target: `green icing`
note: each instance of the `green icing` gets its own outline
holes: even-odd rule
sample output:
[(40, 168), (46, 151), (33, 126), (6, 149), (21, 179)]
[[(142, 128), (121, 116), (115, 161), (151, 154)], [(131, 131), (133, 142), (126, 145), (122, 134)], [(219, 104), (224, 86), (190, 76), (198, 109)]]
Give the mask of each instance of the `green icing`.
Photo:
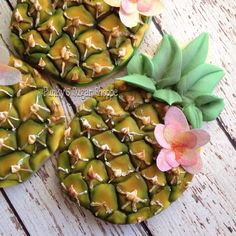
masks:
[(220, 68), (216, 66), (209, 64), (201, 64), (196, 68), (181, 77), (181, 79), (177, 85), (177, 91), (182, 95), (188, 95), (186, 96), (195, 98), (200, 95), (207, 94), (211, 94), (220, 81), (223, 77), (224, 75), (224, 71)]
[(122, 80), (131, 84), (132, 85), (136, 86), (145, 90), (149, 92), (154, 93), (156, 90), (155, 84), (153, 80), (150, 78), (144, 75), (136, 74), (130, 74), (132, 75), (125, 76), (121, 78), (118, 79), (121, 80)]
[(132, 58), (127, 67), (128, 75), (117, 79), (122, 80), (132, 85), (143, 89), (151, 93), (152, 93), (154, 99), (164, 101), (170, 105), (179, 104), (193, 128), (197, 128), (201, 127), (203, 121), (210, 121), (216, 119), (222, 111), (224, 107), (224, 103), (223, 99), (217, 97), (212, 94), (215, 88), (224, 75), (224, 71), (219, 67), (205, 63), (208, 52), (208, 43), (209, 37), (207, 33), (203, 33), (187, 45), (184, 49), (180, 49), (176, 41), (172, 36), (167, 34), (164, 36), (159, 48), (153, 58), (151, 58), (143, 54), (137, 54)]
[(170, 105), (177, 103), (181, 103), (182, 102), (182, 98), (178, 93), (173, 90), (169, 89), (159, 89), (154, 92), (153, 97), (158, 100), (159, 99), (165, 101)]
[(156, 81), (158, 87), (161, 88), (165, 88), (174, 85), (179, 81), (181, 76), (182, 56), (182, 51), (173, 37), (169, 35), (165, 35), (163, 39), (159, 49), (153, 58), (154, 70), (152, 76)]
[(186, 46), (183, 50), (182, 69), (181, 67), (182, 73), (182, 75), (184, 75), (198, 66), (204, 63), (207, 57), (208, 53), (209, 36), (208, 33), (202, 33), (195, 39)]
[(223, 111), (224, 107), (224, 102), (222, 98), (217, 97), (213, 95), (202, 95), (204, 96), (200, 96), (196, 99), (196, 103), (203, 115), (203, 120), (207, 121), (211, 121), (216, 119), (221, 112)]
[(201, 110), (199, 108), (192, 104), (188, 105), (186, 105), (183, 107), (183, 111), (185, 115), (188, 120), (194, 127), (195, 128), (200, 128), (202, 126), (203, 120), (203, 116)]
[(136, 54), (134, 57), (127, 66), (127, 70), (128, 74), (140, 74), (145, 75), (151, 78), (154, 71), (154, 65), (152, 60), (149, 56), (142, 54)]

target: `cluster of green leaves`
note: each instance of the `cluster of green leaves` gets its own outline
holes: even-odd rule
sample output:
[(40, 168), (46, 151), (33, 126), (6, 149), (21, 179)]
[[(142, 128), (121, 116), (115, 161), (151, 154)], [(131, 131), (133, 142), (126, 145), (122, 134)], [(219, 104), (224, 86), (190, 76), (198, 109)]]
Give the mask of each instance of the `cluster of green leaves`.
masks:
[(170, 35), (166, 35), (164, 36), (159, 48), (153, 58), (151, 58), (143, 54), (137, 54), (132, 58), (127, 67), (128, 75), (118, 79), (126, 82), (152, 93), (153, 97), (158, 100), (164, 101), (170, 105), (177, 104), (181, 106), (190, 124), (195, 128), (200, 128), (203, 121), (211, 121), (217, 118), (224, 107), (224, 100), (212, 94), (215, 88), (224, 75), (224, 71), (219, 67), (205, 63), (208, 52), (208, 39), (209, 37), (207, 33), (203, 33), (192, 41), (183, 50), (179, 47), (175, 39)]

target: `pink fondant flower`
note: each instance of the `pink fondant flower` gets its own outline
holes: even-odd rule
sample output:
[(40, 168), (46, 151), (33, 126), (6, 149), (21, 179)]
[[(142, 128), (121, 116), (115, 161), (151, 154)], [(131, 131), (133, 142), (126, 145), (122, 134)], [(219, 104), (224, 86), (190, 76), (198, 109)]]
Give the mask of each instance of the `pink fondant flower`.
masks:
[(158, 168), (162, 171), (167, 171), (173, 168), (177, 167), (181, 165), (187, 172), (194, 174), (198, 173), (202, 167), (202, 163), (200, 155), (200, 147), (204, 145), (209, 142), (210, 138), (209, 134), (205, 131), (201, 129), (194, 129), (190, 130), (190, 128), (186, 118), (183, 112), (178, 108), (173, 106), (168, 109), (164, 119), (164, 124), (158, 124), (155, 129), (154, 133), (157, 141), (162, 148), (156, 160)]
[(18, 83), (21, 79), (21, 72), (16, 69), (7, 65), (9, 61), (10, 57), (8, 50), (5, 48), (0, 46), (0, 86), (5, 86), (12, 85)]
[(128, 27), (134, 27), (139, 23), (140, 19), (140, 14), (146, 16), (154, 16), (158, 14), (161, 5), (159, 0), (105, 0), (106, 3), (111, 6), (120, 8), (119, 12), (120, 18), (123, 24)]

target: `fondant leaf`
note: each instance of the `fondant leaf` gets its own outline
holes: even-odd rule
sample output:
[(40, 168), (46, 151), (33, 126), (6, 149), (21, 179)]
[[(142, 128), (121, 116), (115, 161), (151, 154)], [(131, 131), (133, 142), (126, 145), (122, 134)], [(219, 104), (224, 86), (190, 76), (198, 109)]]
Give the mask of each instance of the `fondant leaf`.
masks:
[(149, 92), (153, 92), (152, 93), (156, 90), (154, 82), (152, 79), (144, 75), (136, 74), (132, 74), (134, 75), (129, 75), (119, 78), (117, 78), (117, 80), (121, 80), (126, 82), (136, 87), (142, 88), (143, 89)]
[(203, 116), (201, 110), (199, 109), (194, 105), (188, 105), (183, 108), (183, 111), (187, 119), (194, 129), (195, 128), (200, 128), (202, 126), (203, 120)]
[(176, 92), (170, 89), (159, 89), (154, 92), (153, 96), (155, 99), (159, 99), (166, 102), (170, 105), (174, 104), (175, 103), (181, 103), (182, 101), (182, 99), (180, 95)]
[(154, 66), (151, 59), (147, 55), (143, 54), (136, 54), (130, 61), (128, 64), (127, 68), (128, 74), (141, 74), (146, 75), (150, 77), (151, 77), (154, 69)]
[(181, 50), (173, 37), (169, 35), (165, 35), (157, 52), (154, 56), (153, 59), (154, 69), (152, 77), (157, 81), (157, 84), (159, 88), (165, 88), (172, 85), (176, 84), (180, 79), (181, 73), (182, 58), (182, 54)]
[(203, 33), (198, 36), (198, 37), (188, 44), (186, 48), (183, 49), (183, 54), (182, 71), (182, 75), (184, 75), (198, 66), (204, 63), (207, 57), (208, 51), (208, 45), (209, 37), (208, 33)]
[(199, 108), (202, 112), (204, 121), (211, 121), (216, 119), (223, 110), (224, 108), (224, 103), (223, 99), (216, 96), (210, 95), (203, 95), (205, 96), (201, 96), (196, 99), (196, 103)]
[(209, 94), (212, 93), (215, 88), (223, 77), (224, 75), (224, 71), (220, 68), (216, 66), (209, 64), (202, 64), (182, 77), (178, 84), (177, 85), (177, 90), (181, 95), (185, 95), (189, 94), (190, 97), (194, 96), (194, 97), (205, 94)]

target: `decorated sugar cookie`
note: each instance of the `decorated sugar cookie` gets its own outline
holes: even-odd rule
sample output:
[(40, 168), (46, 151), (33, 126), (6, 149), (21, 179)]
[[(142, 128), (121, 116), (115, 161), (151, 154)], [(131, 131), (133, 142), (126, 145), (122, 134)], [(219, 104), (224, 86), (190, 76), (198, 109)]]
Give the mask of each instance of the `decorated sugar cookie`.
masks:
[[(23, 182), (33, 175), (34, 172), (37, 171), (44, 161), (50, 157), (57, 149), (60, 141), (63, 135), (65, 119), (63, 111), (57, 98), (53, 97), (48, 93), (51, 89), (49, 85), (40, 75), (37, 71), (22, 61), (12, 56), (9, 59), (9, 55), (5, 49), (0, 48), (1, 52), (0, 67), (0, 188), (16, 185)], [(9, 66), (6, 65), (9, 61)]]
[[(135, 9), (130, 5), (124, 13), (124, 5), (120, 6), (112, 1), (94, 0), (96, 1), (86, 0), (20, 0), (13, 12), (11, 24), (11, 39), (14, 47), (21, 57), (26, 60), (32, 65), (49, 74), (60, 82), (75, 86), (86, 85), (120, 69), (131, 57), (140, 44), (148, 27), (148, 21), (150, 16), (158, 13), (158, 4), (149, 4), (147, 9), (139, 3)], [(126, 16), (131, 14), (135, 14), (135, 19), (132, 20), (132, 26)]]
[(128, 65), (128, 75), (121, 78), (79, 106), (77, 113), (70, 125), (66, 130), (60, 146), (60, 154), (58, 158), (58, 174), (63, 189), (73, 201), (90, 210), (95, 216), (115, 224), (128, 224), (141, 222), (159, 213), (165, 209), (183, 193), (193, 178), (202, 168), (201, 148), (210, 141), (210, 135), (201, 128), (203, 121), (215, 120), (224, 107), (223, 100), (212, 94), (213, 90), (224, 75), (223, 71), (218, 67), (205, 63), (208, 49), (208, 34), (202, 34), (182, 50), (171, 35), (165, 35), (156, 55), (152, 58), (142, 54), (135, 56)]

